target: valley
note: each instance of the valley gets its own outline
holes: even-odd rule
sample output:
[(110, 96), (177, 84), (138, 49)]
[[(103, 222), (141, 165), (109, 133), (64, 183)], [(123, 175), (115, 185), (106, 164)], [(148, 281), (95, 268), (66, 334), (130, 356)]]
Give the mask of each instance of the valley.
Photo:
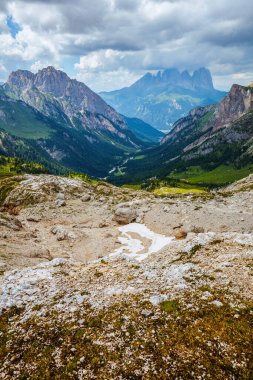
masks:
[(67, 77), (64, 73), (49, 66), (35, 74), (25, 71), (18, 71), (11, 74), (0, 95), (0, 361), (0, 377), (5, 380), (22, 379), (143, 379), (148, 380), (183, 379), (250, 379), (252, 375), (252, 320), (253, 174), (252, 147), (253, 95), (252, 86), (233, 85), (227, 95), (218, 103), (194, 108), (185, 116), (175, 122), (170, 132), (165, 135), (142, 120), (121, 115), (83, 84)]

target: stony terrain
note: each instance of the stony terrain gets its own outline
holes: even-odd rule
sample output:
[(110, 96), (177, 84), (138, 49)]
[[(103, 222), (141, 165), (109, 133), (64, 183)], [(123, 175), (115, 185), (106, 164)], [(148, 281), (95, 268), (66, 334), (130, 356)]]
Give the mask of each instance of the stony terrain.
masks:
[(220, 191), (193, 195), (157, 197), (150, 193), (115, 187), (102, 182), (85, 182), (75, 179), (42, 175), (25, 175), (1, 181), (0, 190), (5, 191), (0, 217), (0, 269), (1, 273), (0, 320), (0, 379), (252, 379), (252, 324), (253, 190), (253, 175)]

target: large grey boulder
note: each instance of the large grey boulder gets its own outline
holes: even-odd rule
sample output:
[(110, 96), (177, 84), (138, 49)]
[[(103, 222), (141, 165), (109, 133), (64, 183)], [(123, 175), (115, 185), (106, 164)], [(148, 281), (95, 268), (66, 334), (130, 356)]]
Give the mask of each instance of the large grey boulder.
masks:
[(114, 219), (114, 220), (120, 224), (127, 224), (132, 222), (135, 221), (138, 215), (137, 216), (137, 212), (135, 209), (128, 207), (119, 207), (115, 210)]

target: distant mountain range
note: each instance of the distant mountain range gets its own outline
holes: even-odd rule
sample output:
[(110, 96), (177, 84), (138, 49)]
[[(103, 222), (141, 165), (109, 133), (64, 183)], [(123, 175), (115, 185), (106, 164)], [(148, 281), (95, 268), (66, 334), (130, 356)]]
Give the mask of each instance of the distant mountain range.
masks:
[(227, 167), (232, 166), (237, 170), (251, 164), (249, 171), (253, 172), (253, 84), (247, 87), (238, 85), (233, 85), (229, 93), (218, 104), (194, 108), (187, 116), (180, 119), (175, 123), (172, 130), (164, 137), (159, 146), (140, 152), (125, 164), (124, 167), (120, 167), (120, 172), (125, 174), (120, 177), (111, 178), (119, 183), (140, 182), (152, 177), (167, 179), (180, 178), (187, 178), (190, 171), (195, 170), (204, 170), (208, 172), (216, 169), (222, 165)]
[(154, 127), (160, 130), (170, 130), (174, 122), (185, 115), (194, 107), (217, 103), (227, 93), (214, 89), (212, 78), (209, 70), (205, 68), (201, 68), (197, 70), (191, 75), (186, 71), (180, 72), (174, 68), (162, 71), (160, 71), (156, 74), (147, 73), (131, 86), (114, 91), (100, 93), (103, 99), (120, 113), (130, 117), (137, 117), (150, 124)]
[(157, 140), (157, 135), (152, 138), (152, 127), (147, 126), (147, 132), (151, 137), (139, 138), (132, 132), (134, 126), (129, 118), (130, 129), (125, 119), (103, 100), (83, 83), (70, 79), (67, 74), (52, 67), (48, 67), (35, 74), (25, 70), (19, 70), (10, 74), (7, 82), (0, 88), (0, 153), (38, 161), (56, 171), (72, 170), (84, 172), (98, 177), (106, 175), (112, 166), (126, 155)]
[[(187, 115), (175, 122), (171, 131), (166, 136), (140, 119), (127, 117), (120, 114), (84, 84), (69, 78), (64, 72), (48, 67), (35, 74), (21, 70), (11, 73), (7, 82), (0, 89), (0, 154), (16, 157), (42, 164), (52, 173), (65, 173), (69, 171), (79, 171), (95, 177), (108, 177), (109, 171), (111, 180), (118, 183), (142, 182), (151, 177), (164, 178), (184, 177), (187, 171), (197, 167), (209, 171), (225, 164), (239, 168), (253, 163), (253, 86), (233, 85), (229, 93), (218, 103), (195, 107)], [(211, 77), (205, 69), (200, 69), (191, 76), (185, 72), (180, 74), (176, 70), (164, 72), (137, 82), (135, 87), (145, 88), (147, 80), (151, 83), (150, 87), (154, 88), (154, 82), (163, 83), (166, 75), (166, 83), (174, 81), (177, 76), (177, 83), (189, 88), (189, 91), (201, 91), (215, 94)]]

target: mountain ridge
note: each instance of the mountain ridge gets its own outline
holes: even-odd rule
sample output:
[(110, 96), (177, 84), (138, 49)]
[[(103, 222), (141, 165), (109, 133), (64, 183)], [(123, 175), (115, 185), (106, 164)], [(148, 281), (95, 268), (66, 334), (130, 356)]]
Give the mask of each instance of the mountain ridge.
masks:
[(211, 74), (209, 70), (204, 67), (194, 71), (191, 76), (187, 70), (181, 72), (173, 68), (159, 71), (155, 74), (147, 73), (142, 77), (130, 86), (117, 90), (109, 92), (101, 92), (100, 95), (119, 112), (129, 117), (137, 117), (148, 123), (159, 130), (169, 130), (174, 122), (189, 112), (193, 107), (215, 103), (223, 97), (226, 93), (214, 89)]
[[(0, 109), (0, 127), (4, 131), (1, 148), (1, 153), (6, 155), (9, 150), (13, 155), (14, 147), (9, 146), (13, 136), (22, 141), (27, 153), (31, 145), (36, 146), (47, 158), (51, 158), (52, 162), (71, 170), (76, 170), (100, 177), (106, 175), (111, 168), (118, 162), (119, 158), (145, 145), (142, 141), (138, 139), (128, 127), (123, 117), (107, 104), (84, 84), (69, 78), (67, 74), (50, 66), (35, 74), (25, 70), (19, 70), (10, 74), (7, 83), (1, 86)], [(3, 141), (9, 147), (4, 146)]]

